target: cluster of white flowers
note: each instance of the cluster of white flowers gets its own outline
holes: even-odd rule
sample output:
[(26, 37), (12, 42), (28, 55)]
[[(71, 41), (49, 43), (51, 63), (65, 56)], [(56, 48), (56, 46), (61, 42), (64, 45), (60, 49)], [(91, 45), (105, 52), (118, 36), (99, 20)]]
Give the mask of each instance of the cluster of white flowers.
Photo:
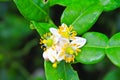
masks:
[(86, 39), (81, 37), (76, 37), (77, 34), (74, 30), (73, 32), (73, 28), (74, 27), (70, 26), (68, 28), (66, 24), (62, 24), (58, 29), (54, 28), (50, 28), (50, 33), (46, 33), (42, 38), (41, 40), (40, 38), (40, 44), (44, 44), (45, 48), (43, 54), (43, 58), (46, 60), (48, 60), (52, 62), (53, 63), (53, 67), (55, 68), (57, 67), (57, 63), (63, 60), (65, 60), (67, 63), (74, 62), (75, 55), (76, 56), (79, 54), (77, 53), (81, 51), (81, 49), (80, 48), (85, 45), (86, 41)]

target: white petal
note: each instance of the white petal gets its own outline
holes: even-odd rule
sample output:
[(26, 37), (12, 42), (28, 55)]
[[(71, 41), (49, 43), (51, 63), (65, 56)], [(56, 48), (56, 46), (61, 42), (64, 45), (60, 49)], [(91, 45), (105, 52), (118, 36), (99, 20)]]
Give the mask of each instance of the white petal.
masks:
[(43, 58), (46, 60), (48, 60), (48, 57), (46, 52), (43, 53)]
[(61, 26), (66, 26), (65, 22), (64, 24), (63, 22)]
[(60, 57), (61, 51), (59, 51), (57, 57), (57, 61), (59, 62), (63, 60), (64, 59), (64, 55), (61, 55)]
[(64, 56), (60, 57), (58, 55), (57, 60), (58, 62), (62, 61), (64, 58)]
[(57, 29), (55, 28), (50, 28), (50, 32), (54, 35), (56, 36), (54, 37), (60, 37), (60, 34), (59, 34)]
[(58, 41), (59, 39), (59, 37), (51, 36), (51, 38), (54, 42), (55, 45)]
[(59, 38), (59, 46), (63, 47), (66, 43), (69, 43), (69, 40), (65, 38)]
[(61, 26), (67, 27), (68, 26), (64, 23), (63, 22)]
[(56, 52), (56, 51), (51, 48), (50, 48), (46, 50), (43, 54), (44, 59), (48, 58), (52, 63), (54, 63), (56, 59), (56, 55), (57, 57)]
[(75, 37), (74, 41), (73, 39), (71, 43), (72, 44), (77, 44), (79, 46), (72, 46), (75, 48), (80, 48), (85, 45), (86, 41), (86, 39), (81, 37)]

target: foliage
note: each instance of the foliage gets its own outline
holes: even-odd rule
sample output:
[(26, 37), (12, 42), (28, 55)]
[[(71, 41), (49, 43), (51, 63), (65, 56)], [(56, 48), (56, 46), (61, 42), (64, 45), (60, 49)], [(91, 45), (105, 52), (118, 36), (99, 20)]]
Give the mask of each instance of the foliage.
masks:
[[(44, 33), (48, 32), (50, 27), (56, 27), (57, 29), (56, 25), (51, 18), (50, 13), (50, 8), (56, 5), (56, 4), (64, 7), (65, 9), (62, 14), (60, 18), (60, 22), (61, 24), (64, 23), (68, 25), (73, 25), (73, 28), (76, 32), (77, 30), (78, 37), (79, 35), (83, 35), (83, 37), (87, 39), (87, 43), (86, 44), (82, 49), (82, 50), (76, 58), (76, 63), (88, 64), (92, 64), (97, 63), (104, 59), (106, 54), (112, 63), (119, 67), (120, 67), (120, 59), (119, 55), (120, 55), (119, 51), (120, 47), (120, 33), (118, 33), (112, 36), (110, 39), (105, 35), (101, 33), (97, 32), (86, 32), (95, 24), (102, 12), (105, 12), (112, 11), (120, 7), (120, 0), (90, 0), (92, 1), (84, 0), (60, 0), (13, 0), (20, 12), (25, 18), (31, 22), (31, 26), (38, 31), (38, 32), (41, 37)], [(55, 69), (52, 67), (50, 66), (53, 64), (48, 61), (45, 61), (44, 63), (46, 75), (47, 80), (55, 80), (59, 79), (68, 80), (79, 80), (77, 73), (73, 70), (71, 64), (68, 64), (64, 62), (65, 61), (59, 63), (59, 66)], [(114, 75), (115, 72), (113, 72), (113, 73), (109, 75)], [(108, 80), (106, 77), (105, 80)], [(19, 34), (18, 32), (17, 36)]]

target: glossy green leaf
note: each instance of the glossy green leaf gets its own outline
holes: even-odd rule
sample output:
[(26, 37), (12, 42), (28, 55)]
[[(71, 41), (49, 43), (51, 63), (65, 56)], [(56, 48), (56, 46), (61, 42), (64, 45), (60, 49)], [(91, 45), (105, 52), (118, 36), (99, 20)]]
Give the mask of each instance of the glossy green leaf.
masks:
[(45, 23), (41, 23), (33, 21), (32, 20), (32, 24), (37, 31), (40, 35), (44, 35), (45, 33), (49, 32), (49, 28), (50, 28), (52, 27), (57, 28), (54, 24)]
[(108, 48), (106, 50), (108, 58), (112, 61), (113, 65), (114, 63), (115, 65), (120, 67), (120, 33), (115, 34), (109, 41), (108, 44)]
[(90, 0), (92, 1), (86, 0), (68, 0), (70, 1), (66, 0), (49, 0), (50, 6), (52, 6), (58, 4), (64, 6), (70, 6), (72, 4), (76, 5), (74, 4), (84, 5), (82, 6), (86, 5), (86, 6), (91, 4), (94, 3), (98, 3), (98, 1), (96, 0)]
[(35, 4), (39, 6), (41, 8), (48, 13), (49, 9), (49, 4), (44, 2), (44, 0), (33, 0)]
[(58, 64), (57, 68), (53, 68), (52, 65), (52, 63), (48, 61), (44, 63), (45, 65), (44, 64), (45, 68), (45, 71), (47, 80), (80, 80), (78, 77), (77, 73), (75, 73), (77, 72), (73, 70), (70, 64), (68, 64), (63, 61)]
[(70, 4), (71, 4), (71, 2), (72, 0), (67, 1), (69, 0), (49, 0), (50, 6), (56, 5), (57, 4), (61, 5), (66, 6)]
[(104, 10), (107, 11), (113, 10), (119, 7), (120, 7), (120, 0), (100, 0), (101, 4), (104, 6)]
[(104, 78), (103, 80), (119, 80), (120, 78), (120, 69), (114, 69), (116, 70), (112, 70), (108, 73), (107, 74)]
[(89, 32), (83, 35), (83, 37), (87, 39), (87, 43), (86, 44), (82, 49), (82, 50), (78, 55), (76, 58), (77, 61), (85, 64), (91, 64), (96, 63), (100, 61), (104, 58), (105, 54), (105, 48), (107, 44), (108, 38), (103, 34), (96, 32)]
[(77, 5), (72, 5), (67, 7), (63, 13), (61, 18), (61, 22), (64, 23), (66, 23), (68, 25), (73, 25), (74, 29), (75, 30), (76, 30), (78, 34), (81, 34), (85, 32), (91, 28), (92, 26), (96, 21), (100, 15), (102, 11), (102, 7), (98, 5), (93, 4), (88, 6), (83, 6), (79, 5), (75, 4)]
[(46, 12), (42, 9), (43, 8), (37, 5), (39, 4), (35, 4), (37, 3), (32, 0), (13, 0), (15, 3), (17, 7), (21, 13), (24, 17), (30, 20), (41, 21), (45, 20), (48, 16)]

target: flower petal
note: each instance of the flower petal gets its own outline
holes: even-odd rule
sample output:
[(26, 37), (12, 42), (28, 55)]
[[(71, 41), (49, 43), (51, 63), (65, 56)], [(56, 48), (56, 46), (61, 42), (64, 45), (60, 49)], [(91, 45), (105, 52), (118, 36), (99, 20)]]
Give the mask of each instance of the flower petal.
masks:
[(64, 58), (64, 56), (59, 56), (58, 54), (57, 59), (58, 63), (59, 62), (63, 60)]
[(69, 43), (69, 40), (65, 38), (59, 38), (59, 46), (63, 47), (66, 43)]
[(56, 36), (54, 37), (60, 37), (60, 34), (59, 34), (57, 29), (55, 28), (50, 28), (50, 32), (54, 35)]
[(54, 50), (51, 48), (47, 49), (43, 54), (43, 56), (45, 60), (48, 59), (53, 63), (55, 62), (57, 55), (56, 54), (56, 50)]
[(63, 60), (64, 58), (64, 54), (65, 56), (64, 52), (62, 55), (61, 52), (62, 51), (59, 51), (57, 57), (57, 61), (59, 62)]
[(71, 44), (75, 44), (77, 45), (72, 47), (76, 48), (80, 48), (85, 45), (86, 41), (86, 39), (81, 37), (75, 37), (74, 41), (73, 39), (71, 43)]
[(44, 52), (43, 54), (43, 58), (46, 60), (48, 60), (48, 57), (47, 52)]

